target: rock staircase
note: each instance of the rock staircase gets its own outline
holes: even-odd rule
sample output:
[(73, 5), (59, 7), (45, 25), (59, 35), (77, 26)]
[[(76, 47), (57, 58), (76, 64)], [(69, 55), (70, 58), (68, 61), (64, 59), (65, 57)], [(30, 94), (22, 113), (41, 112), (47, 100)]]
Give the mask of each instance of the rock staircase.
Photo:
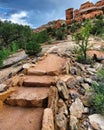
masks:
[[(36, 66), (31, 67), (25, 71), (27, 75), (23, 75), (22, 79), (23, 79), (21, 86), (18, 85), (20, 81), (21, 83), (21, 77), (19, 77), (19, 80), (17, 79), (14, 87), (17, 87), (16, 91), (14, 92), (6, 99), (5, 104), (3, 107), (4, 108), (0, 110), (0, 130), (41, 130), (42, 128), (42, 121), (44, 109), (47, 107), (48, 101), (49, 87), (53, 85), (55, 85), (56, 80), (56, 76), (60, 75), (62, 72), (64, 64), (65, 66), (66, 60), (54, 54), (47, 54), (49, 55), (45, 56), (39, 61), (34, 65)], [(8, 82), (13, 84), (12, 80), (14, 80), (11, 78)]]

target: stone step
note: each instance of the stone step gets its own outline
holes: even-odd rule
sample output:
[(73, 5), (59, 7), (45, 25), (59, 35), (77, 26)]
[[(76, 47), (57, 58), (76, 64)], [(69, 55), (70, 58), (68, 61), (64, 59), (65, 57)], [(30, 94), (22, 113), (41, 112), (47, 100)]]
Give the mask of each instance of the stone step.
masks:
[(28, 108), (14, 107), (5, 105), (1, 111), (0, 109), (0, 130), (41, 130), (42, 124), (43, 113), (44, 109), (42, 108)]
[(31, 87), (18, 87), (18, 89), (7, 98), (5, 102), (6, 102), (6, 104), (14, 106), (27, 107), (45, 107), (47, 106), (48, 94), (49, 88), (45, 87), (37, 88), (36, 86), (35, 88)]
[(25, 76), (24, 79), (24, 83), (23, 81), (24, 86), (29, 87), (42, 87), (40, 86), (45, 87), (50, 87), (50, 86), (55, 84), (55, 81), (53, 76)]
[(66, 60), (65, 59), (58, 56), (54, 54), (48, 54), (47, 56), (42, 59), (42, 60), (37, 62), (35, 66), (28, 69), (27, 74), (30, 75), (57, 75), (63, 72), (62, 71), (62, 70), (66, 62), (65, 63)]

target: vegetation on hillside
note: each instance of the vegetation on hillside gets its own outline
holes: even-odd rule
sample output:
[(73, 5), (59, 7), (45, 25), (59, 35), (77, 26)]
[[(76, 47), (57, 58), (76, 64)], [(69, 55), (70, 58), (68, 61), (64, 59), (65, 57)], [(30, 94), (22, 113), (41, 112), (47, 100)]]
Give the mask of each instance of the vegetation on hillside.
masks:
[[(41, 44), (46, 43), (44, 42), (51, 43), (51, 40), (55, 39), (56, 40), (62, 40), (66, 38), (68, 34), (74, 35), (74, 38), (76, 42), (79, 46), (82, 57), (79, 56), (79, 60), (81, 58), (86, 60), (86, 52), (88, 48), (88, 39), (90, 35), (95, 35), (104, 38), (104, 16), (100, 15), (101, 16), (98, 16), (92, 20), (91, 21), (91, 25), (86, 25), (86, 21), (78, 22), (73, 22), (72, 24), (68, 25), (63, 24), (60, 28), (52, 28), (50, 27), (46, 28), (46, 30), (36, 33), (34, 33), (32, 29), (28, 26), (25, 26), (11, 23), (11, 22), (6, 21), (4, 22), (0, 21), (0, 65), (2, 65), (4, 59), (5, 59), (11, 54), (15, 52), (19, 49), (21, 49), (21, 48), (26, 50), (26, 53), (31, 54), (35, 54), (41, 51)], [(92, 27), (92, 28), (89, 27), (93, 26)], [(86, 27), (83, 26), (85, 25)], [(91, 28), (91, 32), (90, 30)]]
[(104, 38), (104, 15), (100, 15), (96, 16), (95, 20), (94, 18), (92, 25), (93, 23), (93, 27), (91, 33), (92, 34), (96, 36), (100, 36), (100, 37)]
[(84, 62), (84, 63), (88, 62), (87, 52), (90, 46), (89, 45), (88, 40), (90, 35), (91, 29), (92, 28), (91, 25), (90, 21), (86, 21), (84, 25), (81, 29), (80, 32), (78, 32), (73, 35), (75, 43), (77, 44), (77, 53), (78, 51), (77, 56), (77, 60), (80, 62)]
[[(25, 26), (11, 23), (11, 22), (6, 21), (4, 22), (0, 21), (0, 66), (2, 66), (3, 62), (3, 60), (7, 58), (9, 55), (14, 53), (19, 49), (25, 49), (28, 54), (31, 54), (31, 51), (27, 48), (31, 48), (29, 47), (32, 46), (31, 49), (31, 50), (35, 52), (32, 54), (35, 54), (39, 52), (41, 50), (40, 43), (43, 42), (44, 37), (39, 40), (39, 36), (36, 35), (38, 34), (34, 34), (32, 30), (29, 26)], [(45, 37), (45, 34), (44, 35)]]
[(93, 83), (92, 88), (93, 95), (90, 97), (90, 102), (92, 106), (93, 107), (95, 112), (98, 113), (103, 114), (104, 116), (104, 69), (102, 69), (98, 72), (97, 79), (96, 83)]

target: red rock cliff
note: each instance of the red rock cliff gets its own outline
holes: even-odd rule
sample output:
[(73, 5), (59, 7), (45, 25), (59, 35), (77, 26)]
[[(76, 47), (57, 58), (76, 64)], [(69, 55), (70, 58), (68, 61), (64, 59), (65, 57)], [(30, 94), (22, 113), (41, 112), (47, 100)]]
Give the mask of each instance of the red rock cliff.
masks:
[(95, 4), (94, 5), (91, 1), (90, 3), (89, 1), (81, 5), (79, 9), (75, 10), (72, 9), (74, 8), (67, 9), (66, 12), (66, 23), (69, 24), (73, 22), (74, 21), (82, 21), (84, 19), (89, 19), (93, 18), (98, 15), (103, 14), (104, 14), (104, 0), (100, 0), (102, 1), (99, 1)]

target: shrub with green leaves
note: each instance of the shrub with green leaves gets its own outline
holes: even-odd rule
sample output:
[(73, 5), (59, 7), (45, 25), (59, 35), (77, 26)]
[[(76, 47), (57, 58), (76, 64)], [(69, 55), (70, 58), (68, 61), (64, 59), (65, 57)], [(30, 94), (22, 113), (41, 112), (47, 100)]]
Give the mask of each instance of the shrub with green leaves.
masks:
[(26, 53), (30, 55), (33, 55), (41, 51), (41, 48), (39, 43), (35, 43), (32, 41), (31, 41), (26, 44), (26, 48), (24, 49), (26, 49)]
[(102, 36), (103, 35), (104, 37), (104, 21), (103, 17), (104, 17), (103, 15), (98, 15), (95, 20), (94, 20), (92, 29), (91, 34), (98, 36)]
[(93, 97), (92, 95), (90, 101), (96, 113), (99, 113), (104, 115), (104, 69), (101, 69), (98, 73), (97, 79), (97, 83), (95, 83), (92, 85)]
[(74, 40), (78, 47), (80, 53), (76, 55), (78, 56), (76, 57), (80, 57), (81, 61), (85, 61), (86, 63), (87, 59), (87, 51), (89, 48), (90, 47), (88, 41), (90, 35), (91, 27), (91, 23), (88, 21), (86, 21), (84, 26), (82, 27), (81, 31), (74, 34)]
[(3, 64), (3, 60), (7, 58), (10, 54), (10, 51), (8, 49), (4, 48), (1, 50), (0, 51), (0, 66), (1, 68)]
[(59, 40), (63, 40), (65, 38), (65, 34), (63, 30), (60, 28), (59, 28), (56, 33), (56, 39)]
[(16, 42), (12, 42), (11, 49), (12, 53), (16, 52), (19, 48), (18, 44)]

